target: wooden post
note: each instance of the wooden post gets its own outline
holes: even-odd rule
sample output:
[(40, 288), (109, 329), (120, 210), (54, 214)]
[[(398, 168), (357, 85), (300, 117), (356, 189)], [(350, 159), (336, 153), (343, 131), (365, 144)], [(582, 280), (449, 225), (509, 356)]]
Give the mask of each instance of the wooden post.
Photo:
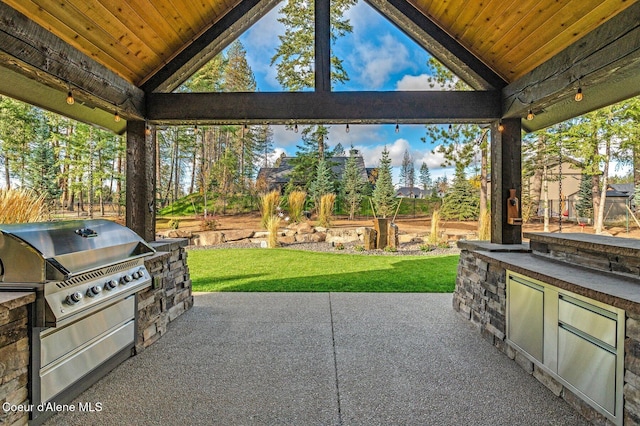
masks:
[(521, 118), (502, 119), (504, 129), (501, 133), (498, 129), (499, 122), (493, 122), (491, 128), (491, 242), (499, 244), (522, 244), (522, 225), (508, 225), (507, 210), (507, 201), (510, 196), (510, 189), (515, 189), (516, 198), (521, 199), (522, 182), (521, 171)]
[(327, 92), (331, 91), (330, 68), (330, 0), (315, 0), (315, 68), (315, 90), (319, 92)]
[(146, 125), (144, 121), (127, 121), (126, 196), (126, 225), (147, 241), (155, 241), (155, 222), (156, 216), (155, 193), (155, 144), (156, 132), (154, 126), (149, 126), (150, 134), (146, 136)]

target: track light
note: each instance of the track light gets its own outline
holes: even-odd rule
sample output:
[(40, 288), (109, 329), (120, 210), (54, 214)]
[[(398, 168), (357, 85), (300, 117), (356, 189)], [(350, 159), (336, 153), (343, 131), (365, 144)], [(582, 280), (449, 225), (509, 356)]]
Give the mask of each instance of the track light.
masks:
[(576, 102), (579, 102), (583, 100), (583, 95), (581, 86), (579, 86), (576, 93), (574, 98)]
[(69, 105), (73, 105), (75, 102), (75, 100), (72, 93), (71, 89), (69, 89), (68, 94), (66, 100), (67, 104)]

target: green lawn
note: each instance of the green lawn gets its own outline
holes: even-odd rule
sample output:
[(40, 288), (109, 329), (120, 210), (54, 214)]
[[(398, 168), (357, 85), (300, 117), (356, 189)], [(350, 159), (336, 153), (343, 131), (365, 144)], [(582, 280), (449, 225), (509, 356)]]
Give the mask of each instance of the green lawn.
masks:
[(457, 270), (458, 256), (373, 256), (315, 252), (284, 249), (257, 249), (229, 249), (193, 250), (188, 252), (188, 263), (194, 291), (214, 292), (216, 291), (281, 292), (453, 292)]

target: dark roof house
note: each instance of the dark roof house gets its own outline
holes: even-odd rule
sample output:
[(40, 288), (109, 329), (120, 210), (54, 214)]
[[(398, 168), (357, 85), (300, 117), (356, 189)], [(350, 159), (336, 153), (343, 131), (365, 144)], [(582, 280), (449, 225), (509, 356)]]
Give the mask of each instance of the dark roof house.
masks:
[[(264, 187), (267, 191), (278, 190), (283, 191), (290, 179), (290, 175), (294, 167), (292, 161), (295, 157), (290, 157), (282, 156), (278, 167), (262, 168), (258, 171), (257, 179)], [(346, 167), (348, 156), (328, 157), (327, 161), (331, 166), (332, 173), (339, 179), (340, 179)], [(357, 167), (359, 168), (362, 179), (366, 181), (368, 177), (364, 161), (358, 150), (351, 150), (355, 159)]]

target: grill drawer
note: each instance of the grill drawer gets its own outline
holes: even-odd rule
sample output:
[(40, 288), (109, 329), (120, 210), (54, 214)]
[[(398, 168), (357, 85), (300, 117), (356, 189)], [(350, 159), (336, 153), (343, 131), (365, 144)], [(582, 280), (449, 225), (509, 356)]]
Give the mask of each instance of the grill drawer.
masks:
[(42, 368), (46, 368), (49, 364), (93, 340), (109, 330), (128, 321), (133, 319), (135, 314), (135, 296), (129, 296), (129, 297), (91, 316), (85, 318), (61, 329), (55, 328), (49, 328), (42, 332), (41, 337), (41, 364)]

